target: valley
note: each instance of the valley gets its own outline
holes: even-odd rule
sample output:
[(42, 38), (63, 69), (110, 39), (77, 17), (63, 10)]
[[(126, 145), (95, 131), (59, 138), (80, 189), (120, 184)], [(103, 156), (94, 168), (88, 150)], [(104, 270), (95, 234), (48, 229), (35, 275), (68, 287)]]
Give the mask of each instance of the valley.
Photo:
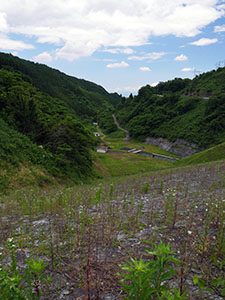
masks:
[(225, 67), (196, 76), (193, 80), (177, 78), (173, 80), (159, 83), (156, 87), (146, 86), (141, 88), (136, 96), (124, 97), (115, 93), (109, 93), (99, 85), (67, 75), (44, 65), (23, 60), (10, 54), (0, 53), (0, 293), (0, 300), (99, 300), (133, 299), (138, 300), (160, 299), (165, 300), (222, 300), (225, 296), (224, 262), (225, 256), (224, 224), (225, 218), (225, 85), (224, 81)]

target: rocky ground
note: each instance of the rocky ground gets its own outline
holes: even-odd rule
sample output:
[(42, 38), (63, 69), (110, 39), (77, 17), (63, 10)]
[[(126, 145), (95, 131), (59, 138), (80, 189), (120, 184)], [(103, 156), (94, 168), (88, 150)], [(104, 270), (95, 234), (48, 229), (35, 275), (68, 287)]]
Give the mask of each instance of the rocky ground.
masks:
[[(50, 275), (51, 282), (42, 286), (42, 299), (60, 299), (64, 300), (85, 299), (100, 299), (111, 300), (124, 298), (119, 282), (121, 269), (119, 265), (127, 261), (130, 257), (139, 258), (146, 258), (146, 247), (151, 248), (161, 241), (170, 244), (176, 255), (181, 261), (181, 265), (177, 269), (177, 276), (170, 284), (181, 289), (186, 292), (188, 299), (203, 299), (222, 300), (224, 296), (223, 288), (212, 284), (216, 278), (224, 281), (224, 218), (225, 196), (225, 163), (218, 163), (161, 172), (147, 176), (131, 177), (115, 184), (100, 184), (94, 187), (78, 187), (57, 191), (22, 191), (1, 198), (0, 227), (0, 245), (5, 256), (3, 263), (7, 264), (9, 260), (4, 246), (7, 238), (13, 237), (17, 246), (17, 257), (20, 269), (24, 269), (26, 257), (41, 257), (46, 263), (46, 275)], [(206, 280), (208, 289), (201, 290), (192, 281), (195, 275)]]

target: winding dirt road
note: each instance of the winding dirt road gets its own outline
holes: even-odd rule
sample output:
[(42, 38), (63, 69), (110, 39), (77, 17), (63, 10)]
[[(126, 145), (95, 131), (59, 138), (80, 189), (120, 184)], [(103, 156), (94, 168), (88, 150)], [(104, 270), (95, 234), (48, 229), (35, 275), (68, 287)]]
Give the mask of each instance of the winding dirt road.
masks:
[(118, 129), (126, 133), (126, 135), (125, 140), (129, 140), (130, 138), (129, 131), (121, 127), (120, 124), (119, 124), (117, 119), (115, 115), (113, 113), (112, 115), (114, 122)]

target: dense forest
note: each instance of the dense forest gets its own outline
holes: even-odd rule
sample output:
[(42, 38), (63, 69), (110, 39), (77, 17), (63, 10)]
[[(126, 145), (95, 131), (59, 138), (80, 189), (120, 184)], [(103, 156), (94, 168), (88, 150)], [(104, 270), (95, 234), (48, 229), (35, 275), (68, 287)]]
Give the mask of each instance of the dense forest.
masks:
[(0, 72), (0, 119), (1, 141), (1, 159), (11, 163), (22, 162), (23, 160), (42, 165), (55, 175), (60, 171), (61, 174), (67, 174), (71, 172), (77, 175), (87, 174), (91, 168), (91, 156), (90, 151), (94, 143), (91, 133), (84, 127), (76, 116), (70, 112), (69, 108), (60, 100), (41, 93), (33, 86), (29, 83), (23, 80), (19, 73), (1, 69)]
[(112, 105), (120, 100), (120, 96), (116, 93), (110, 94), (102, 87), (94, 83), (67, 75), (59, 71), (42, 64), (36, 63), (21, 59), (10, 54), (0, 53), (0, 67), (12, 71), (21, 73), (23, 80), (30, 83), (43, 93), (55, 98), (57, 98), (64, 102), (75, 114), (83, 119), (81, 120), (87, 119), (88, 121), (97, 119), (99, 112), (103, 112), (108, 109), (112, 109)]
[(93, 83), (66, 75), (58, 71), (41, 64), (34, 63), (14, 57), (13, 55), (0, 53), (0, 142), (1, 146), (0, 151), (0, 164), (5, 167), (7, 165), (19, 167), (22, 164), (38, 165), (52, 175), (61, 177), (66, 176), (75, 180), (92, 175), (92, 150), (96, 142), (95, 138), (91, 129), (92, 122), (98, 120), (99, 116), (104, 120), (105, 114), (111, 115), (113, 108), (112, 103), (117, 101), (121, 98), (116, 94), (110, 94), (101, 87)]
[(130, 95), (128, 98), (123, 98), (117, 107), (117, 115), (120, 121), (129, 131), (132, 137), (143, 140), (147, 137), (163, 137), (173, 141), (179, 138), (195, 143), (202, 147), (213, 145), (224, 141), (225, 137), (225, 68), (221, 68), (196, 76), (193, 80), (177, 78), (166, 82), (159, 83), (155, 88), (148, 85), (140, 89), (137, 96)]

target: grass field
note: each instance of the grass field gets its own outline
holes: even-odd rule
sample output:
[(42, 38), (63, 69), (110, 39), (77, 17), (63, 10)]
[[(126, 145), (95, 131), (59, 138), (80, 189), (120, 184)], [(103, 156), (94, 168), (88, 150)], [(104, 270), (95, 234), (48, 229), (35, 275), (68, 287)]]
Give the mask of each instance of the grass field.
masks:
[(174, 154), (164, 150), (159, 147), (154, 145), (146, 144), (146, 143), (133, 140), (126, 141), (122, 138), (116, 138), (106, 137), (104, 141), (114, 150), (119, 150), (124, 147), (134, 148), (139, 149), (141, 149), (147, 152), (155, 153), (159, 154), (166, 155), (174, 157), (178, 157)]
[(116, 177), (120, 177), (129, 175), (138, 174), (159, 170), (168, 168), (173, 167), (174, 163), (167, 161), (155, 158), (147, 157), (135, 154), (129, 153), (126, 151), (120, 150), (125, 147), (131, 148), (142, 149), (143, 151), (165, 155), (174, 157), (175, 155), (161, 149), (159, 147), (132, 140), (127, 141), (120, 137), (114, 137), (104, 136), (104, 142), (110, 147), (110, 151), (105, 154), (100, 154), (98, 153), (93, 156), (95, 156), (94, 163), (97, 174), (105, 178)]
[(128, 175), (144, 173), (154, 171), (171, 167), (174, 164), (171, 162), (161, 160), (128, 153), (107, 153), (105, 154), (97, 154), (97, 158), (95, 161), (95, 166), (97, 170), (102, 176), (107, 177), (124, 176)]

